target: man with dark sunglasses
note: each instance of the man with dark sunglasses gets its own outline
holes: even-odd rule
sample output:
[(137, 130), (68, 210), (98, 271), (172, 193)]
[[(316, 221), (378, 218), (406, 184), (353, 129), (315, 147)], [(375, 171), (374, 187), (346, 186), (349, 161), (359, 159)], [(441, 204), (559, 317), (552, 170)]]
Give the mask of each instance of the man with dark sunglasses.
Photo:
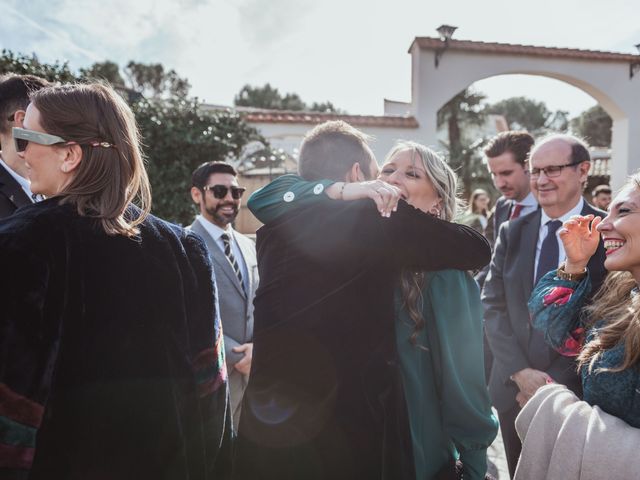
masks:
[(17, 208), (32, 203), (34, 197), (31, 192), (25, 162), (17, 153), (12, 135), (12, 128), (22, 126), (22, 120), (29, 102), (29, 94), (48, 85), (46, 80), (30, 75), (5, 75), (0, 78), (0, 214), (0, 219), (11, 215)]
[(200, 166), (193, 172), (191, 194), (193, 202), (198, 206), (200, 213), (190, 227), (192, 231), (200, 235), (205, 241), (211, 255), (216, 273), (221, 320), (223, 325), (226, 361), (228, 370), (234, 428), (238, 426), (242, 398), (247, 385), (251, 366), (253, 346), (253, 300), (258, 282), (258, 274), (255, 245), (252, 240), (234, 230), (231, 225), (238, 213), (241, 198), (245, 190), (237, 184), (237, 173), (231, 165), (223, 162), (207, 162)]

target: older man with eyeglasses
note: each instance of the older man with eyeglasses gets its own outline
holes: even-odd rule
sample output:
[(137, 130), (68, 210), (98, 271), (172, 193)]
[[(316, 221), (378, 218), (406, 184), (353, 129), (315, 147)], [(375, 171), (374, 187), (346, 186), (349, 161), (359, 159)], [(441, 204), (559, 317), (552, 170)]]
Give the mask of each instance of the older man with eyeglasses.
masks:
[(198, 234), (204, 239), (212, 259), (217, 283), (220, 316), (223, 326), (226, 362), (228, 370), (234, 431), (239, 423), (242, 398), (247, 385), (251, 367), (253, 347), (253, 299), (259, 282), (255, 245), (252, 240), (234, 230), (232, 224), (238, 214), (241, 198), (245, 190), (238, 185), (236, 170), (230, 165), (223, 162), (207, 162), (198, 167), (192, 174), (191, 196), (194, 203), (198, 206), (200, 213), (190, 227), (192, 231)]
[[(521, 444), (515, 430), (515, 419), (521, 408), (541, 385), (552, 382), (566, 385), (580, 396), (581, 388), (574, 360), (558, 353), (546, 345), (541, 333), (532, 329), (527, 303), (536, 282), (547, 272), (559, 268), (565, 259), (563, 244), (559, 239), (558, 232), (563, 222), (575, 215), (606, 215), (584, 201), (582, 192), (590, 167), (590, 157), (587, 146), (579, 139), (569, 135), (553, 135), (541, 139), (531, 150), (529, 165), (530, 187), (541, 208), (533, 212), (503, 224), (500, 229), (482, 297), (485, 309), (485, 327), (494, 360), (489, 381), (489, 388), (493, 404), (498, 411), (510, 474), (514, 474), (521, 448)], [(604, 278), (604, 249), (601, 241), (596, 254), (588, 262), (594, 293)]]

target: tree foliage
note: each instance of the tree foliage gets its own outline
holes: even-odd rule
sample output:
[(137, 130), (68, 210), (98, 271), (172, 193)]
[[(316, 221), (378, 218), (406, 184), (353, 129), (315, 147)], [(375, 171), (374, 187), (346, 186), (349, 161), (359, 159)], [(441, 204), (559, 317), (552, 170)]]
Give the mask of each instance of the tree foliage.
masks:
[(506, 119), (511, 129), (523, 129), (532, 133), (543, 129), (546, 125), (548, 120), (552, 114), (547, 108), (544, 102), (540, 102), (524, 97), (512, 97), (487, 106), (487, 113), (503, 115)]
[(90, 80), (100, 80), (109, 82), (111, 85), (116, 86), (124, 87), (125, 83), (123, 78), (120, 73), (119, 65), (114, 62), (108, 60), (103, 62), (97, 62), (87, 68), (82, 68), (79, 70), (80, 76)]
[[(268, 147), (266, 140), (236, 114), (228, 110), (216, 111), (206, 111), (198, 100), (188, 96), (189, 83), (172, 70), (167, 71), (159, 64), (146, 65), (130, 61), (124, 71), (126, 78), (122, 77), (118, 65), (109, 61), (96, 63), (76, 74), (71, 71), (66, 63), (43, 64), (34, 55), (30, 57), (3, 50), (0, 60), (0, 73), (33, 74), (61, 83), (101, 79), (111, 82), (130, 103), (139, 127), (153, 194), (153, 213), (168, 220), (184, 224), (191, 223), (195, 212), (189, 194), (192, 171), (203, 162), (213, 160), (225, 160), (238, 156), (248, 142), (259, 141)], [(139, 94), (131, 95), (131, 89)]]
[(71, 82), (76, 81), (77, 77), (71, 71), (68, 66), (68, 62), (61, 63), (57, 61), (52, 64), (42, 63), (34, 53), (30, 56), (20, 54), (16, 54), (3, 48), (0, 58), (0, 74), (12, 73), (22, 75), (34, 75), (46, 79), (51, 82)]
[(611, 139), (612, 119), (599, 104), (585, 111), (575, 118), (571, 120), (570, 125), (573, 132), (582, 137), (592, 146), (610, 147), (611, 143)]
[(484, 94), (470, 89), (466, 89), (455, 96), (438, 111), (437, 118), (438, 127), (447, 126), (448, 134), (448, 141), (446, 145), (449, 156), (449, 164), (458, 174), (463, 185), (465, 192), (470, 192), (476, 180), (488, 175), (486, 169), (483, 165), (477, 151), (481, 145), (483, 139), (466, 139), (462, 133), (463, 128), (473, 125), (480, 126), (484, 124), (486, 118), (486, 114), (483, 103), (486, 98)]
[(129, 87), (147, 97), (161, 97), (168, 98), (172, 97), (187, 98), (190, 90), (191, 86), (187, 79), (181, 77), (172, 69), (167, 71), (161, 64), (146, 64), (130, 61), (124, 70), (126, 78), (127, 76)]
[(567, 132), (569, 125), (568, 112), (561, 110), (553, 112), (549, 110), (544, 102), (538, 101), (521, 96), (502, 100), (493, 104), (487, 105), (486, 109), (487, 113), (503, 115), (507, 121), (510, 129), (517, 130), (525, 130), (536, 136), (544, 134), (548, 132)]
[(261, 87), (254, 87), (246, 84), (234, 98), (234, 105), (239, 106), (280, 110), (303, 111), (314, 111), (330, 113), (337, 113), (342, 112), (329, 101), (320, 103), (314, 102), (309, 106), (302, 100), (298, 94), (292, 93), (282, 94), (268, 83)]
[(194, 98), (172, 98), (168, 100), (144, 99), (132, 105), (143, 137), (145, 155), (148, 160), (148, 170), (153, 190), (153, 212), (162, 217), (184, 224), (192, 222), (194, 212), (189, 195), (191, 184), (191, 175), (194, 169), (204, 162), (212, 160), (224, 161), (239, 156), (243, 146), (249, 141), (258, 140), (267, 143), (253, 127), (248, 126), (238, 114), (228, 111), (204, 111), (201, 104)]

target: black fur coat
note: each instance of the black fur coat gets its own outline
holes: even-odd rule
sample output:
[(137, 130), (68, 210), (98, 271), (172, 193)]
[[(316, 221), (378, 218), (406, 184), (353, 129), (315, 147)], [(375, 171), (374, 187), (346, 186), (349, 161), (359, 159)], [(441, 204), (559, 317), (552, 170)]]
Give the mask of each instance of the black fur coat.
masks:
[(152, 216), (143, 222), (138, 239), (106, 235), (92, 219), (78, 215), (73, 205), (59, 205), (55, 198), (23, 208), (0, 223), (0, 467), (0, 478), (113, 480), (174, 479), (187, 480), (221, 478), (229, 465), (230, 420), (221, 331), (215, 308), (215, 287), (205, 245), (198, 237)]

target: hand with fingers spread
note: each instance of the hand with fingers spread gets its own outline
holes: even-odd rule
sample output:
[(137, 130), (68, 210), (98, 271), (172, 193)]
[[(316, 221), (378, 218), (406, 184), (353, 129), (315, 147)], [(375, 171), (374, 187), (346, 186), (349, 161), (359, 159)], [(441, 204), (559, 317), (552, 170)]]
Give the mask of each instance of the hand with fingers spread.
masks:
[(326, 193), (330, 198), (342, 200), (354, 200), (366, 198), (372, 199), (376, 204), (378, 210), (383, 217), (388, 217), (396, 210), (398, 201), (402, 198), (400, 189), (381, 180), (349, 183), (338, 182), (327, 188)]
[(590, 258), (596, 251), (600, 239), (600, 235), (596, 228), (602, 219), (591, 214), (584, 216), (574, 216), (563, 224), (559, 232), (559, 237), (563, 243), (567, 258), (564, 270), (568, 273), (579, 273), (583, 271), (587, 265)]

